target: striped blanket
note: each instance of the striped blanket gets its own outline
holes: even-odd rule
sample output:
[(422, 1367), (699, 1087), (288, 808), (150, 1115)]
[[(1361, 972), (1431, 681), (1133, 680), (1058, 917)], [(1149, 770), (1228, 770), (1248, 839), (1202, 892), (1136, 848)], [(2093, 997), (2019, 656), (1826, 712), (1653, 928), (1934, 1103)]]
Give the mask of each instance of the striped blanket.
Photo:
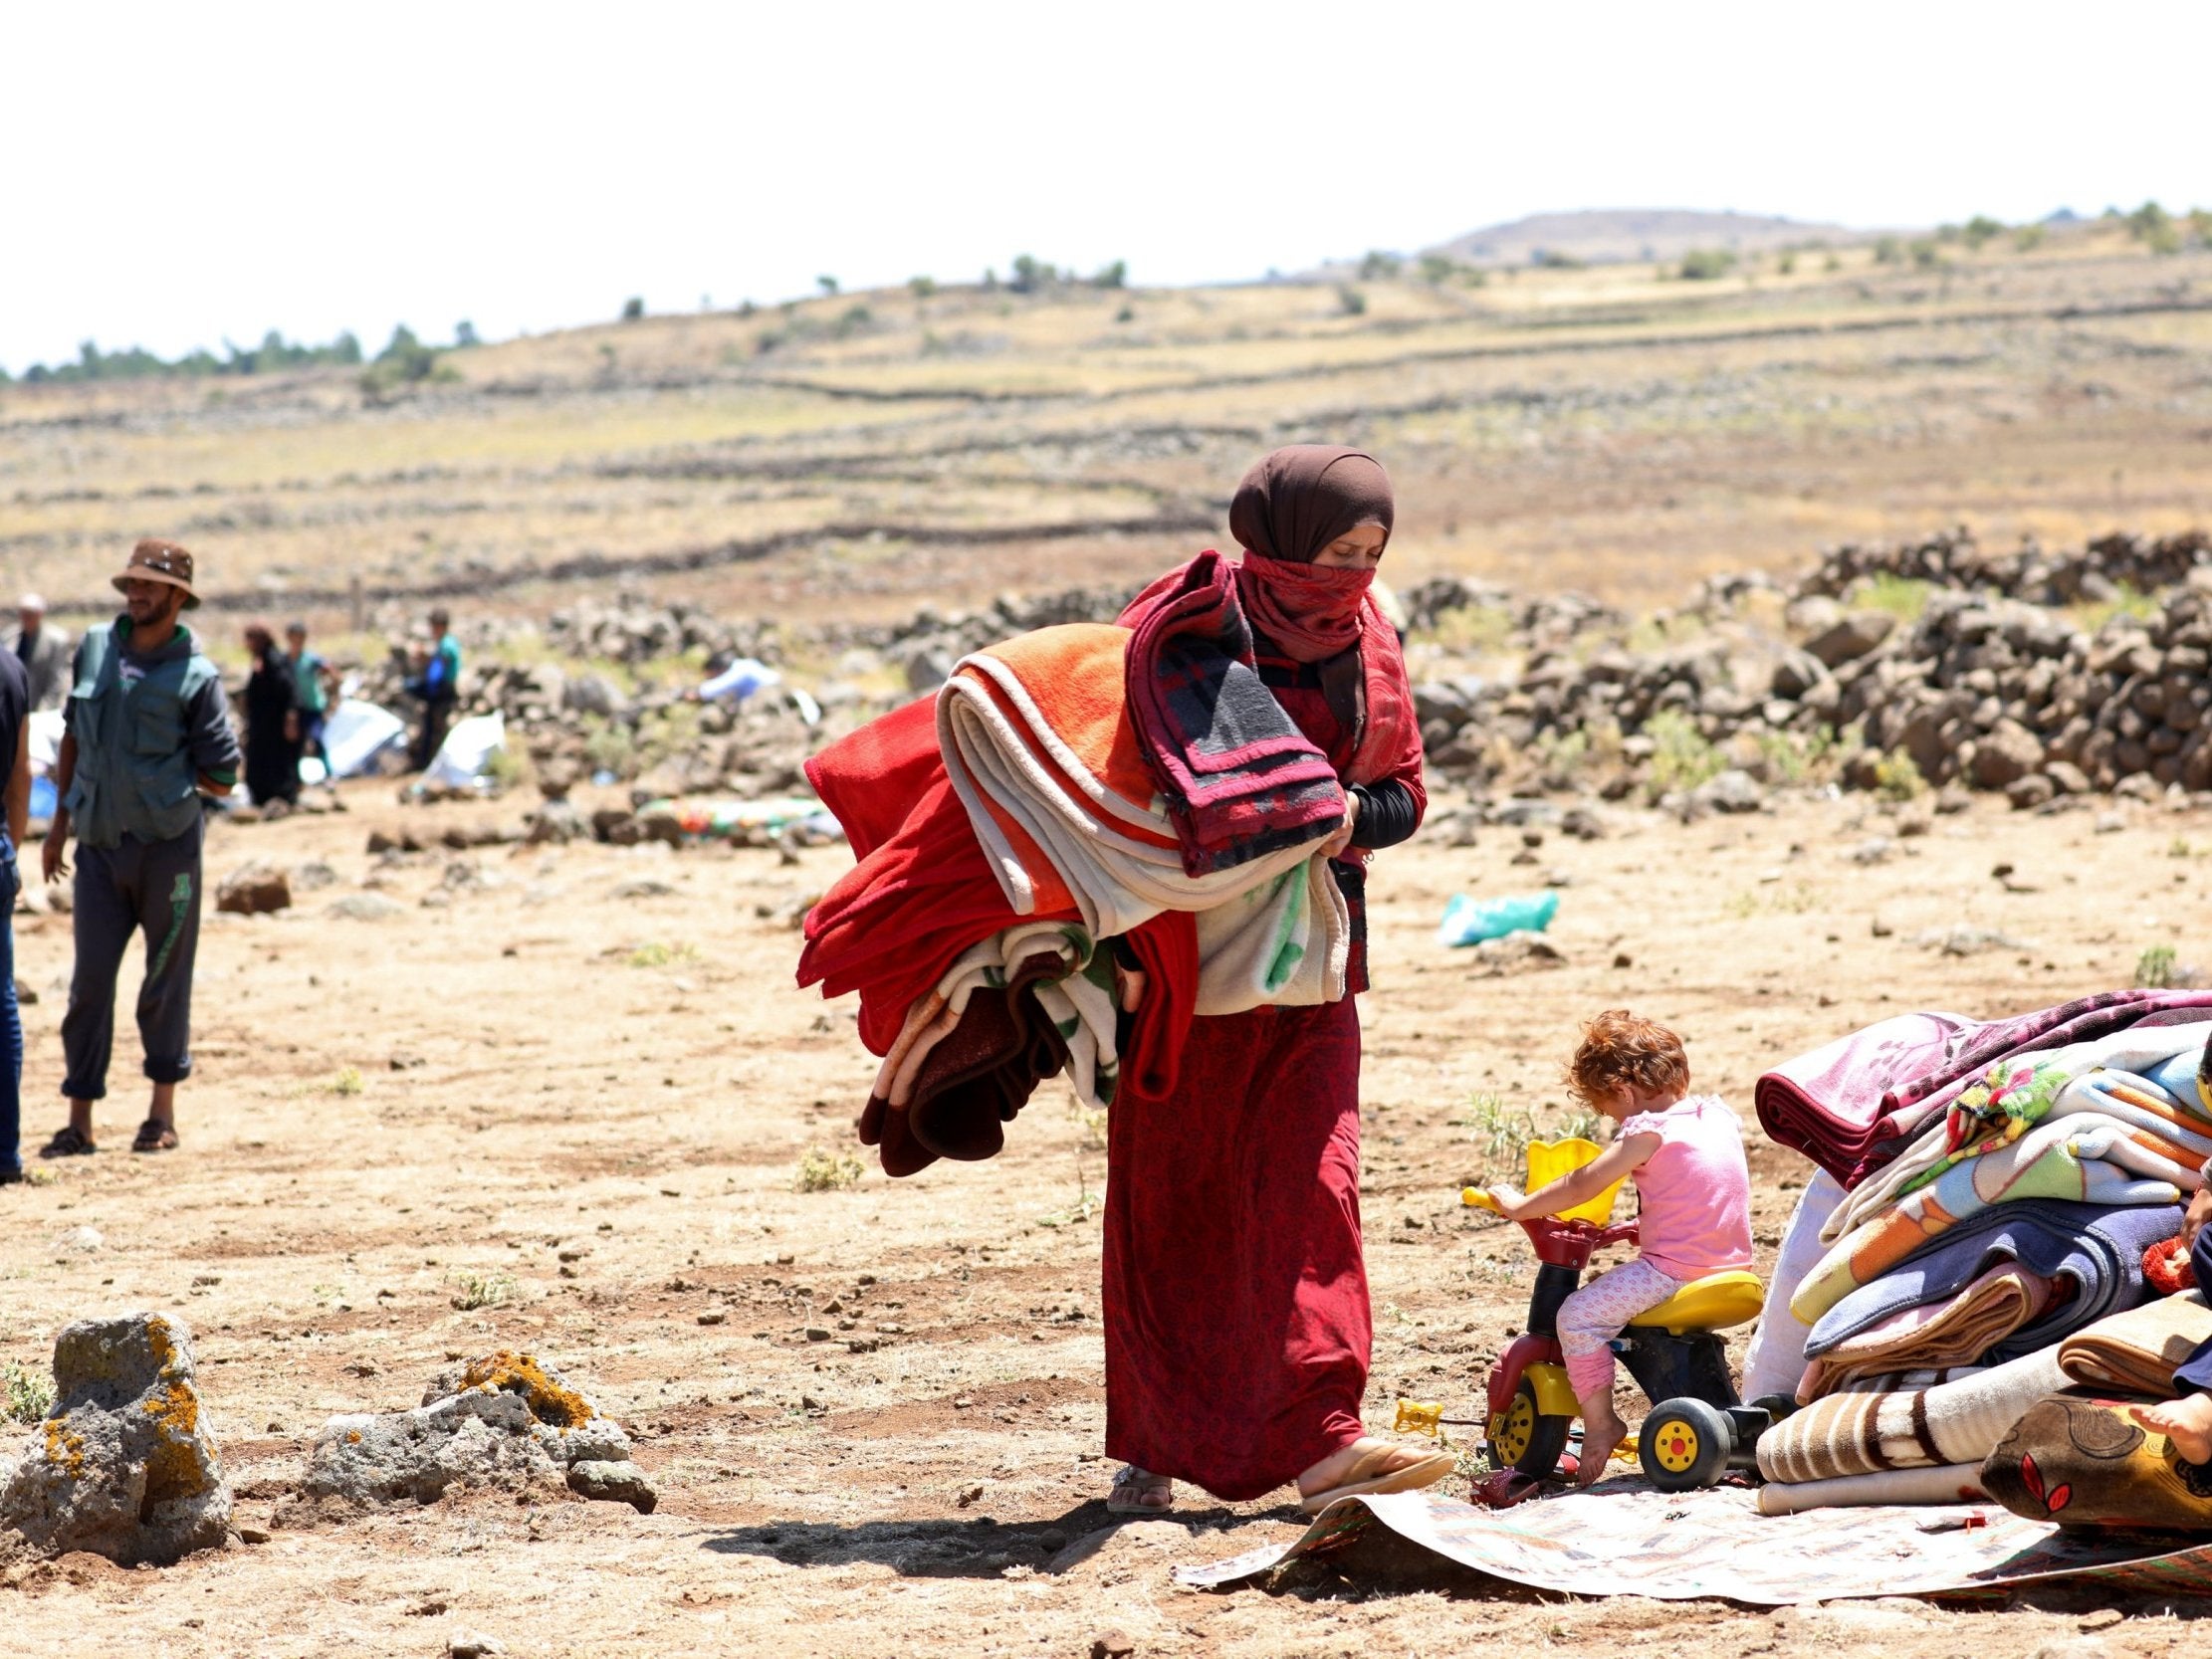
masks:
[(1886, 1470), (1980, 1463), (2032, 1403), (2066, 1384), (2056, 1351), (2049, 1348), (1997, 1367), (1912, 1373), (1870, 1380), (1817, 1400), (1768, 1429), (1755, 1448), (1759, 1472), (1770, 1481), (1800, 1483), (1879, 1473)]

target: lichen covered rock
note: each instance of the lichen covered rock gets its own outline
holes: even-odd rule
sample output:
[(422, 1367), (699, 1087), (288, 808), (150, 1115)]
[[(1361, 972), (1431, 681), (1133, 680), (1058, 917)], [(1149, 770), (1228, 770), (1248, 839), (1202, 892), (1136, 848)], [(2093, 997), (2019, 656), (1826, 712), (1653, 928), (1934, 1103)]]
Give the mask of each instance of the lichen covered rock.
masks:
[(423, 1405), (406, 1412), (333, 1416), (317, 1438), (300, 1492), (313, 1506), (332, 1502), (351, 1508), (436, 1501), (453, 1488), (565, 1485), (585, 1496), (627, 1502), (648, 1513), (656, 1502), (649, 1482), (630, 1460), (630, 1442), (621, 1427), (602, 1417), (587, 1396), (533, 1355), (502, 1350), (439, 1374), (426, 1389)]
[(57, 1338), (55, 1356), (56, 1401), (0, 1491), (0, 1521), (45, 1554), (91, 1551), (123, 1564), (170, 1563), (189, 1552), (222, 1545), (229, 1529), (232, 1499), (200, 1409), (188, 1328), (168, 1315), (144, 1313), (70, 1325)]

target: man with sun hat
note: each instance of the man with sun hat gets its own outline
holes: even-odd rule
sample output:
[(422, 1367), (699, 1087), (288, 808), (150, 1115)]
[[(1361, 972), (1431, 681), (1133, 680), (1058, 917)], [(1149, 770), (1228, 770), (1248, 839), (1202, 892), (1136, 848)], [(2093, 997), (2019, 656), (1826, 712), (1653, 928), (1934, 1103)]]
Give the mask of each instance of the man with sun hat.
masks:
[(175, 1148), (175, 1086), (190, 1073), (189, 1012), (202, 890), (203, 796), (226, 796), (236, 784), (240, 754), (219, 673), (178, 618), (197, 604), (192, 553), (171, 541), (139, 540), (113, 584), (124, 596), (125, 612), (111, 625), (89, 629), (78, 647), (55, 780), (62, 799), (43, 848), (44, 874), (49, 883), (68, 871), (65, 848), (74, 830), (79, 850), (73, 893), (75, 967), (63, 1032), (71, 1122), (41, 1151), (48, 1158), (93, 1153), (93, 1105), (105, 1096), (113, 1033), (116, 978), (131, 934), (144, 933), (147, 968), (135, 1009), (153, 1098), (131, 1149), (150, 1152)]

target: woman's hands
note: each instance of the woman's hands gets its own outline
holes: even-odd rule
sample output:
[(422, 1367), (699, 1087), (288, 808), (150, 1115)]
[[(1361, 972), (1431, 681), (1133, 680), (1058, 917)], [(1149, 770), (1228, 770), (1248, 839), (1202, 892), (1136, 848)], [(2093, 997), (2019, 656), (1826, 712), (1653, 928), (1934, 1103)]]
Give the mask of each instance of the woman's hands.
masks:
[(1345, 792), (1346, 808), (1344, 823), (1322, 846), (1321, 855), (1328, 858), (1338, 857), (1349, 848), (1360, 814), (1362, 798), (1355, 790), (1347, 788)]

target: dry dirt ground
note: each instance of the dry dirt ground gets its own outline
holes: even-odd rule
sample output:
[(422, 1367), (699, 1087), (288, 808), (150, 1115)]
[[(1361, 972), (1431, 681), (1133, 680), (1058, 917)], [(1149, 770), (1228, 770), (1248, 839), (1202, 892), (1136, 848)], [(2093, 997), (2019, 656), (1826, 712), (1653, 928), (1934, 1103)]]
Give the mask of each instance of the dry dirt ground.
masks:
[[(2164, 1652), (2194, 1638), (2193, 1609), (2050, 1590), (1980, 1611), (1894, 1601), (1790, 1611), (1542, 1597), (1386, 1549), (1223, 1593), (1177, 1588), (1169, 1570), (1296, 1536), (1286, 1503), (1219, 1506), (1189, 1490), (1173, 1519), (1108, 1528), (1096, 1272), (1102, 1155), (1054, 1086), (1039, 1093), (996, 1161), (802, 1193), (793, 1174), (810, 1147), (841, 1154), (869, 1075), (848, 1009), (793, 989), (791, 909), (844, 866), (845, 853), (581, 849), (429, 854), (381, 867), (361, 851), (368, 828), (468, 826), (523, 804), (405, 808), (364, 785), (345, 814), (218, 830), (209, 865), (326, 859), (343, 878), (279, 919), (210, 921), (198, 980), (200, 1071), (183, 1095), (183, 1150), (155, 1159), (124, 1151), (140, 1103), (125, 1087), (103, 1114), (104, 1150), (0, 1195), (1, 1357), (41, 1366), (63, 1322), (131, 1308), (173, 1309), (196, 1331), (202, 1382), (246, 1524), (273, 1536), (161, 1570), (124, 1571), (84, 1555), (0, 1577), (9, 1654), (440, 1654), (465, 1629), (532, 1656), (691, 1653), (1082, 1655), (1117, 1630), (1142, 1654), (1806, 1653), (1848, 1645), (1897, 1654)], [(2127, 805), (2047, 816), (1883, 810), (1852, 797), (1685, 825), (1622, 809), (1600, 842), (1547, 841), (1522, 865), (1520, 833), (1488, 829), (1467, 849), (1421, 842), (1386, 856), (1375, 878), (1375, 993), (1367, 999), (1365, 1219), (1379, 1335), (1368, 1416), (1385, 1426), (1401, 1393), (1470, 1409), (1481, 1372), (1524, 1311), (1529, 1259), (1518, 1234), (1457, 1205), (1458, 1182), (1483, 1170), (1475, 1097), (1558, 1121), (1557, 1069), (1580, 1017), (1625, 1002), (1680, 1026), (1699, 1078), (1742, 1107), (1765, 1065), (1915, 1004), (1993, 1015), (2127, 981), (2139, 950), (2170, 941), (2187, 957), (2206, 910), (2212, 816)], [(333, 1411), (407, 1407), (445, 1360), (502, 1346), (526, 1347), (569, 1372), (631, 1429), (662, 1497), (656, 1515), (554, 1495), (488, 1495), (301, 1530), (273, 1523), (317, 1428)], [(1448, 893), (1524, 889), (1551, 872), (1565, 884), (1557, 970), (1483, 981), (1432, 934)], [(28, 1143), (52, 1128), (69, 945), (67, 918), (26, 914), (17, 929), (29, 1008)], [(1764, 1142), (1754, 1146), (1757, 1238), (1771, 1252), (1805, 1165)], [(2012, 935), (2019, 947), (1946, 957), (1913, 936), (1963, 923)], [(365, 880), (405, 908), (373, 924), (324, 914)], [(1893, 843), (1882, 863), (1851, 856), (1878, 835)]]

